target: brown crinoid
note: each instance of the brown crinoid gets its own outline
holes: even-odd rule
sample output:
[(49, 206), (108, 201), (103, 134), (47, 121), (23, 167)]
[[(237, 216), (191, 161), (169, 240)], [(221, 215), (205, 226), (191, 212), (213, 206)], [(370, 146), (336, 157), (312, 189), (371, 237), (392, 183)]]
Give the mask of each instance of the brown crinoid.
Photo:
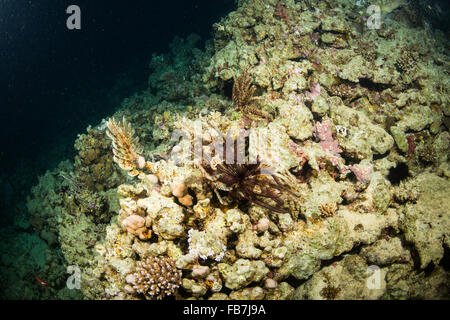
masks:
[(233, 79), (234, 81), (232, 93), (233, 102), (236, 107), (242, 110), (251, 103), (253, 99), (253, 95), (256, 89), (256, 88), (252, 83), (253, 80), (249, 74), (248, 70), (245, 70), (237, 79), (233, 72)]
[(250, 123), (258, 117), (264, 118), (269, 120), (273, 120), (272, 116), (269, 114), (250, 105), (256, 99), (253, 97), (256, 87), (252, 83), (253, 80), (249, 74), (248, 70), (245, 70), (237, 79), (233, 72), (233, 77), (234, 83), (233, 85), (232, 96), (234, 104), (244, 115), (244, 120), (246, 123)]
[(249, 163), (248, 160), (243, 163), (238, 163), (237, 159), (236, 144), (235, 145), (234, 161), (230, 164), (220, 160), (218, 164), (211, 161), (203, 161), (200, 167), (205, 174), (206, 179), (210, 181), (214, 187), (219, 198), (218, 190), (227, 191), (229, 196), (238, 201), (244, 199), (250, 202), (275, 212), (284, 213), (290, 212), (284, 206), (284, 196), (288, 193), (295, 195), (288, 184), (285, 183), (279, 175), (271, 171), (266, 165), (262, 163), (258, 157), (255, 163)]

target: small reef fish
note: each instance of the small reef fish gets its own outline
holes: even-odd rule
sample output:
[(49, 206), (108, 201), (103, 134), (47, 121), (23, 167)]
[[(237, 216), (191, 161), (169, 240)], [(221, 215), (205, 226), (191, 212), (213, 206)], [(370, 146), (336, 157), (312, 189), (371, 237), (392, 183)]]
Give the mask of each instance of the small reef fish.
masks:
[(34, 274), (36, 275), (34, 275), (37, 282), (42, 286), (46, 288), (49, 286), (48, 282), (46, 282), (42, 280), (37, 276), (39, 275)]

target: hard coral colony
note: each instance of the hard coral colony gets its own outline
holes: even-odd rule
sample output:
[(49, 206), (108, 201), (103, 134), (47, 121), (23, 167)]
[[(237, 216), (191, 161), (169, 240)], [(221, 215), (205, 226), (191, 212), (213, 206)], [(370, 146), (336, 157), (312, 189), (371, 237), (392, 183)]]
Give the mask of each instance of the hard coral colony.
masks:
[[(439, 31), (414, 27), (410, 17), (415, 9), (400, 0), (396, 6), (387, 6), (384, 1), (372, 1), (382, 7), (385, 19), (378, 30), (366, 28), (367, 14), (355, 1), (303, 1), (247, 0), (214, 27), (214, 48), (203, 52), (195, 48), (195, 40), (174, 42), (174, 62), (163, 56), (153, 58), (149, 90), (126, 99), (117, 113), (78, 139), (77, 147), (84, 165), (74, 167), (68, 162), (43, 177), (28, 205), (35, 221), (44, 220), (37, 228), (54, 230), (61, 244), (61, 251), (68, 263), (78, 265), (83, 273), (81, 289), (86, 299), (369, 299), (448, 298), (448, 268), (442, 262), (450, 246), (449, 183), (450, 170), (448, 152), (450, 146), (448, 76), (449, 57), (445, 53), (445, 39)], [(70, 197), (62, 198), (63, 188), (81, 191), (80, 180), (87, 168), (113, 160), (115, 164), (106, 178), (92, 174), (92, 187), (84, 187), (103, 209), (101, 221)], [(375, 291), (366, 285), (373, 264), (380, 269), (383, 280)], [(92, 147), (112, 143), (112, 150)], [(321, 261), (336, 260), (331, 266)]]

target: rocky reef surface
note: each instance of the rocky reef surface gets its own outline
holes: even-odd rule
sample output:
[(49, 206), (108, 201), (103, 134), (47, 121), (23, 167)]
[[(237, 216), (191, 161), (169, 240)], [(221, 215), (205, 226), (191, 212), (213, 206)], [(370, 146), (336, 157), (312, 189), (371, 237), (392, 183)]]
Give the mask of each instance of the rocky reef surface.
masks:
[[(113, 299), (157, 299), (173, 297), (180, 299), (443, 299), (449, 297), (450, 200), (449, 133), (449, 70), (448, 41), (440, 31), (415, 26), (413, 8), (403, 1), (374, 1), (381, 7), (382, 25), (377, 29), (368, 29), (367, 22), (371, 18), (362, 2), (345, 1), (239, 0), (238, 9), (214, 25), (214, 37), (202, 51), (196, 47), (197, 37), (174, 40), (171, 54), (153, 56), (148, 90), (127, 98), (114, 116), (80, 134), (74, 145), (79, 155), (41, 177), (28, 202), (31, 225), (39, 235), (35, 241), (43, 248), (58, 247), (58, 255), (49, 253), (47, 260), (39, 261), (41, 275), (52, 285), (42, 290), (60, 298)], [(67, 265), (77, 266), (81, 272), (80, 290), (69, 290), (65, 285)], [(16, 237), (15, 246), (26, 247), (27, 243)], [(2, 258), (2, 265), (12, 265)]]

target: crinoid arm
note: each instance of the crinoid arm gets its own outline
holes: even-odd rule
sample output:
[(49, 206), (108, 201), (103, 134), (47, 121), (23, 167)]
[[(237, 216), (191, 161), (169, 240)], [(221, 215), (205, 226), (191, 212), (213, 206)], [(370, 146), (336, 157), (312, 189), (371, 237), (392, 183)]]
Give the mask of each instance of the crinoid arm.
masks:
[(252, 106), (251, 105), (253, 101), (258, 98), (253, 97), (256, 90), (256, 88), (252, 83), (253, 79), (250, 75), (248, 70), (246, 70), (237, 78), (232, 72), (234, 82), (233, 86), (232, 95), (234, 106), (238, 108), (243, 114), (244, 120), (247, 123), (251, 123), (259, 118), (263, 118), (267, 120), (272, 121), (273, 117), (269, 114)]
[(142, 169), (145, 165), (145, 159), (141, 156), (142, 150), (138, 143), (138, 137), (134, 137), (134, 131), (130, 125), (126, 121), (125, 116), (120, 124), (113, 118), (109, 119), (107, 123), (108, 130), (106, 132), (107, 136), (111, 139), (112, 143), (114, 156), (113, 159), (122, 169), (128, 171), (128, 174), (133, 177), (139, 175), (140, 171), (137, 169)]
[(249, 105), (253, 98), (253, 95), (256, 89), (256, 87), (252, 85), (252, 79), (249, 73), (246, 69), (237, 79), (233, 72), (233, 78), (234, 82), (233, 86), (232, 95), (233, 101), (235, 106), (242, 110), (245, 106)]

